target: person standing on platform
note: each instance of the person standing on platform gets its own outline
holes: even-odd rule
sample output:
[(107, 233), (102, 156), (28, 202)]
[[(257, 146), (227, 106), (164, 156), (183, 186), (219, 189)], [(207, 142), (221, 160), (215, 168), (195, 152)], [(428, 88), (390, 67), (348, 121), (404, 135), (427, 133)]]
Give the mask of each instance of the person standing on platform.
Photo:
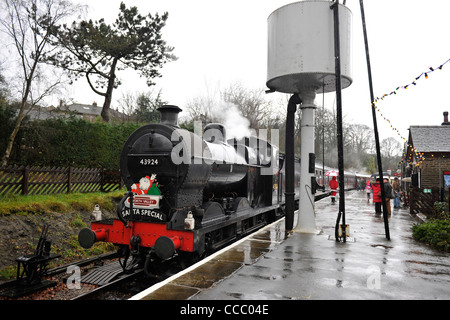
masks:
[(367, 197), (367, 203), (370, 203), (370, 195), (372, 191), (372, 187), (369, 179), (368, 181), (367, 179), (366, 183), (365, 190)]
[(336, 190), (337, 190), (339, 186), (337, 181), (336, 176), (333, 176), (329, 184), (331, 191), (331, 201), (334, 205), (335, 201), (336, 195)]
[(377, 214), (381, 214), (382, 199), (381, 194), (381, 184), (380, 186), (381, 179), (379, 178), (372, 184), (373, 194), (373, 202), (375, 205), (375, 213)]
[(389, 182), (388, 178), (384, 178), (384, 183), (386, 203), (387, 211), (388, 215), (391, 215), (391, 208), (390, 199), (393, 198), (393, 190), (391, 185)]
[(394, 193), (394, 208), (400, 208), (400, 198), (399, 200), (400, 194), (400, 185), (399, 180), (396, 176), (392, 184), (392, 188)]

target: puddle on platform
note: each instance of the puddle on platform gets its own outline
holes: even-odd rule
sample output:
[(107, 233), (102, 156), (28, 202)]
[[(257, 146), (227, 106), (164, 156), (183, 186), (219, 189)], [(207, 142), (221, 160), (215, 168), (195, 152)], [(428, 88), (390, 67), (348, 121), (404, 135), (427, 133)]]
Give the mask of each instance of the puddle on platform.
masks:
[(279, 222), (261, 232), (256, 233), (252, 238), (256, 240), (268, 241), (271, 242), (275, 243), (279, 243), (283, 242), (286, 238), (286, 236), (285, 227), (283, 222)]
[(173, 281), (174, 285), (175, 284), (202, 289), (211, 287), (214, 283), (224, 279), (228, 277), (232, 274), (237, 270), (242, 267), (242, 263), (235, 262), (231, 261), (217, 260), (213, 259), (208, 264), (202, 265), (188, 273), (181, 276)]
[(383, 249), (388, 250), (394, 248), (391, 246), (380, 244), (372, 244), (371, 246), (375, 248)]
[(270, 244), (266, 243), (262, 243), (256, 242), (251, 241), (234, 248), (223, 253), (216, 257), (215, 260), (222, 261), (230, 261), (248, 265), (253, 264), (258, 260), (261, 256), (270, 251)]

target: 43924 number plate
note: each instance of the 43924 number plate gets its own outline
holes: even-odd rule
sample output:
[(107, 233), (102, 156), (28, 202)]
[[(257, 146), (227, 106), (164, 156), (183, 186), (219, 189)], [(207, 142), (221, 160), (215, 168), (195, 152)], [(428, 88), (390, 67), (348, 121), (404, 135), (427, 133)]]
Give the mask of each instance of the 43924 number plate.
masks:
[(139, 164), (143, 166), (156, 166), (160, 165), (160, 160), (156, 158), (143, 158), (139, 160)]

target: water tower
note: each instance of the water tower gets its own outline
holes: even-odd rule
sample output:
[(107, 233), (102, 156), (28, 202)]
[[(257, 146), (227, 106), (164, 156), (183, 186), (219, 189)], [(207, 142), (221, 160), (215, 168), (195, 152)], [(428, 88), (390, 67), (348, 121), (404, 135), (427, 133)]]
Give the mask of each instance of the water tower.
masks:
[[(301, 142), (300, 203), (296, 231), (310, 233), (316, 233), (314, 214), (314, 195), (312, 189), (313, 185), (315, 154), (314, 156), (315, 100), (316, 93), (324, 93), (336, 91), (336, 82), (337, 76), (336, 60), (339, 64), (340, 88), (346, 88), (352, 83), (351, 68), (351, 33), (352, 15), (350, 10), (344, 5), (322, 0), (311, 0), (292, 3), (275, 10), (268, 18), (268, 64), (267, 87), (272, 91), (293, 94), (288, 106), (287, 127), (293, 126), (295, 114), (295, 105), (299, 104), (302, 112), (301, 129)], [(287, 168), (293, 165), (293, 150), (286, 150), (286, 215), (288, 220), (289, 198), (294, 199), (288, 179), (292, 179), (293, 170)], [(335, 37), (335, 21), (338, 21), (338, 36)], [(333, 4), (337, 5), (337, 20), (334, 14)], [(337, 42), (339, 46), (339, 58), (335, 55)], [(286, 140), (295, 133), (286, 131)], [(288, 153), (292, 152), (291, 160)]]

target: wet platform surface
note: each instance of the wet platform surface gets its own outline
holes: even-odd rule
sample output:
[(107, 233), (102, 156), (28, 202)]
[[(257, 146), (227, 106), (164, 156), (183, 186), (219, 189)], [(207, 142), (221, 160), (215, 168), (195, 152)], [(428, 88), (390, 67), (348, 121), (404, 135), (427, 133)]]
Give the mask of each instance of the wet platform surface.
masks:
[(321, 230), (321, 234), (302, 234), (294, 232), (286, 236), (283, 219), (240, 241), (232, 247), (217, 253), (177, 275), (131, 298), (135, 300), (271, 300), (374, 299), (384, 300), (450, 299), (450, 254), (433, 249), (413, 239), (411, 228), (418, 221), (410, 215), (408, 210), (392, 208), (392, 214), (389, 218), (390, 240), (386, 240), (383, 217), (374, 214), (374, 205), (366, 203), (364, 192), (352, 191), (347, 193), (345, 201), (346, 223), (350, 225), (350, 241), (343, 243), (334, 241), (334, 227), (338, 210), (338, 204), (331, 205), (329, 197), (316, 202), (316, 228)]

